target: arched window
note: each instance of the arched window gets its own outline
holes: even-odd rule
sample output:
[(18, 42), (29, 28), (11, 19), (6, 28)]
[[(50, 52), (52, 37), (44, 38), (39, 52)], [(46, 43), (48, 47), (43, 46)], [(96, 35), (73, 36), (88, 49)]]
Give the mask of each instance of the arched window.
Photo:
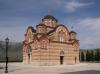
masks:
[(60, 51), (60, 56), (64, 56), (64, 51)]
[(60, 42), (64, 42), (65, 39), (64, 38), (65, 34), (62, 30), (58, 32), (58, 38)]
[(47, 42), (44, 40), (43, 39), (41, 46), (42, 44), (42, 48), (45, 49), (47, 48)]
[(61, 35), (59, 39), (60, 39), (60, 42), (64, 42), (64, 39)]
[(31, 46), (28, 46), (27, 48), (27, 52), (28, 54), (32, 53), (32, 49)]
[(30, 45), (29, 48), (30, 53), (32, 53), (32, 49)]
[(31, 38), (29, 38), (29, 42), (31, 42)]

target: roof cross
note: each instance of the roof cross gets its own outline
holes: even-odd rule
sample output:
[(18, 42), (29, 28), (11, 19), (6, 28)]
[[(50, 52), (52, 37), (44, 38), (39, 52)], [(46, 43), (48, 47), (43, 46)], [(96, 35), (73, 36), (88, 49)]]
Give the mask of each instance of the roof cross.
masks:
[(48, 9), (48, 15), (52, 14), (51, 13), (51, 9)]

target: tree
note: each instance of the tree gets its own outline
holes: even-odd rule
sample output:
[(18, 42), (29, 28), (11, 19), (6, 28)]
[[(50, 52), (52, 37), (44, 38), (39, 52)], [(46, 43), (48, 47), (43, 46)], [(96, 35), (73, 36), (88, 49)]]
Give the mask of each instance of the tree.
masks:
[(81, 61), (85, 61), (84, 57), (85, 57), (83, 52), (81, 52)]
[(90, 60), (91, 61), (93, 62), (94, 60), (94, 51), (92, 50), (91, 49)]
[[(18, 42), (20, 43), (14, 42), (10, 43), (12, 42), (9, 43), (8, 54), (8, 61), (22, 61), (22, 43)], [(0, 41), (0, 62), (6, 61), (5, 60), (5, 42), (1, 41), (3, 42)]]
[(98, 48), (95, 53), (95, 61), (100, 61), (100, 52)]
[(86, 61), (90, 61), (91, 59), (91, 55), (89, 51), (90, 50), (87, 50), (86, 55)]

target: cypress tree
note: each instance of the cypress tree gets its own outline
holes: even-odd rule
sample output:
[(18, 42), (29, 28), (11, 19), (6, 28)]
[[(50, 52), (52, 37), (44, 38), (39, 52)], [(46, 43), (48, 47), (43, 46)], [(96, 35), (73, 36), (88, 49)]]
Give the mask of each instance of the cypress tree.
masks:
[(91, 51), (91, 60), (93, 63), (94, 59), (94, 53), (92, 49)]
[(98, 48), (95, 53), (95, 61), (100, 61), (100, 53)]
[(84, 57), (84, 53), (82, 51), (81, 54), (81, 60), (82, 62), (85, 61)]
[(90, 54), (89, 50), (87, 50), (86, 55), (86, 60), (87, 62), (90, 61)]

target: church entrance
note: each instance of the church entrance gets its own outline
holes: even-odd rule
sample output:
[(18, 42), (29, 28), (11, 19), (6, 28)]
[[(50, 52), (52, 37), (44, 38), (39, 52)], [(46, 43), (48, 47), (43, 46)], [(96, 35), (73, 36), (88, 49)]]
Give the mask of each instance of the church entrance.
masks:
[(64, 61), (64, 51), (61, 51), (60, 54), (60, 64), (62, 65)]
[(63, 63), (64, 56), (60, 56), (60, 64), (64, 64)]

